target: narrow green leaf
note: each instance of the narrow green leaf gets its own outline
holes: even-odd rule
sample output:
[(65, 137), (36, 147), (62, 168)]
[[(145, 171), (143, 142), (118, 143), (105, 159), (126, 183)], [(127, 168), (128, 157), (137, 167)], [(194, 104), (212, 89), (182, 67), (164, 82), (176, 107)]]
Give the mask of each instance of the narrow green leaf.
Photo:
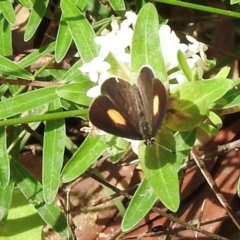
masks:
[(8, 56), (12, 55), (12, 33), (10, 27), (10, 25), (1, 13), (0, 16), (0, 40), (1, 38), (0, 45), (0, 55), (4, 56)]
[(146, 179), (143, 179), (140, 185), (134, 194), (134, 195), (131, 200), (122, 221), (121, 228), (123, 232), (126, 232), (130, 230), (138, 224), (148, 213), (152, 208), (157, 199), (157, 197), (153, 190)]
[(6, 19), (10, 24), (14, 24), (16, 20), (15, 15), (14, 9), (13, 8), (12, 1), (8, 0), (4, 0), (6, 1), (0, 1), (0, 12), (2, 12), (2, 13)]
[(35, 33), (44, 16), (48, 6), (49, 0), (44, 0), (40, 1), (34, 1), (34, 4), (31, 13), (29, 17), (27, 27), (24, 36), (24, 41), (26, 41), (30, 40)]
[(220, 69), (220, 70), (215, 76), (216, 80), (218, 78), (227, 78), (229, 74), (230, 70), (231, 72), (231, 67), (228, 67), (226, 66)]
[(70, 231), (67, 225), (67, 222), (65, 217), (55, 202), (51, 203), (50, 205), (46, 205), (44, 202), (42, 187), (40, 183), (17, 161), (11, 158), (11, 169), (13, 177), (15, 180), (17, 185), (26, 198), (33, 204), (38, 213), (45, 222), (50, 225), (53, 229), (66, 238), (70, 237)]
[(12, 199), (12, 194), (14, 187), (15, 184), (13, 180), (10, 180), (9, 184), (4, 188), (0, 188), (0, 221), (1, 227), (7, 220), (7, 218)]
[(0, 165), (0, 186), (1, 188), (5, 188), (9, 183), (10, 177), (10, 162), (9, 156), (7, 150), (7, 145), (6, 147), (7, 142), (6, 137), (6, 130), (3, 126), (2, 128), (0, 128)]
[(186, 60), (186, 58), (184, 54), (179, 50), (177, 54), (177, 56), (179, 64), (180, 67), (183, 72), (188, 80), (189, 81), (193, 81), (192, 71), (189, 66)]
[(218, 130), (216, 127), (206, 123), (200, 123), (200, 128), (203, 130), (207, 133), (213, 136), (217, 135), (219, 131)]
[(110, 73), (116, 76), (121, 77), (125, 80), (128, 81), (130, 81), (129, 71), (129, 67), (124, 63), (117, 60), (112, 53), (109, 53), (105, 60), (107, 62), (111, 65), (111, 68), (109, 70)]
[(0, 72), (1, 74), (5, 74), (11, 76), (28, 80), (33, 80), (33, 75), (31, 73), (17, 65), (17, 64), (4, 57), (0, 55)]
[(65, 0), (61, 1), (61, 8), (63, 12), (64, 19), (67, 23), (72, 37), (75, 43), (79, 53), (84, 62), (88, 62), (90, 61), (97, 56), (98, 56), (98, 47), (95, 42), (94, 40), (95, 38), (95, 34), (92, 27), (80, 10), (69, 0)]
[(138, 15), (137, 21), (134, 29), (134, 33), (132, 42), (131, 55), (131, 65), (132, 63), (131, 69), (132, 75), (131, 77), (132, 81), (136, 81), (139, 73), (140, 68), (144, 65), (150, 65), (154, 69), (155, 75), (158, 78), (162, 81), (167, 81), (167, 75), (164, 61), (161, 52), (159, 36), (159, 25), (158, 14), (156, 9), (152, 3), (148, 3), (143, 6)]
[(63, 16), (61, 16), (60, 22), (57, 35), (56, 44), (56, 46), (55, 53), (56, 51), (55, 58), (57, 62), (61, 62), (62, 60), (65, 56), (72, 42), (72, 38), (69, 31), (67, 23), (63, 20)]
[(35, 51), (28, 55), (18, 62), (18, 66), (22, 67), (23, 68), (29, 66), (34, 63), (39, 59), (47, 54), (48, 54), (54, 51), (55, 49), (55, 42), (53, 43), (51, 43)]
[(71, 80), (71, 82), (74, 78), (75, 81), (79, 80), (84, 79), (85, 76), (86, 80), (89, 80), (89, 77), (81, 73), (79, 69), (83, 64), (83, 61), (82, 60), (78, 60), (66, 73), (63, 78), (65, 80)]
[[(50, 121), (46, 121), (46, 124), (44, 133), (43, 156), (43, 180), (42, 178), (43, 186), (43, 190), (44, 198), (47, 204), (51, 204), (56, 196), (60, 183), (60, 173), (62, 168), (63, 160), (65, 145), (65, 124), (64, 119), (55, 119)], [(62, 111), (60, 100), (56, 98), (56, 100), (49, 104), (49, 113), (58, 112)]]
[(69, 161), (65, 166), (62, 172), (62, 182), (68, 182), (73, 180), (78, 177), (86, 171), (106, 149), (106, 145), (102, 138), (103, 137), (92, 136), (89, 134), (88, 136), (82, 144)]
[(33, 5), (33, 4), (32, 0), (17, 0), (20, 2), (18, 3), (22, 3), (20, 4), (29, 9), (32, 9)]
[(77, 0), (76, 3), (76, 7), (77, 5), (79, 9), (84, 10), (85, 6), (86, 8), (87, 0)]
[(119, 15), (123, 15), (124, 14), (126, 10), (125, 3), (123, 0), (109, 0), (109, 2), (115, 12), (117, 12)]
[(208, 111), (207, 114), (207, 116), (209, 119), (217, 128), (218, 129), (222, 128), (223, 123), (221, 118), (215, 113), (211, 111)]
[(94, 23), (93, 24), (92, 26), (94, 30), (98, 30), (100, 28), (102, 29), (107, 27), (112, 21), (114, 17), (115, 16), (112, 16), (108, 18), (101, 19), (98, 21)]
[(89, 89), (94, 86), (94, 84), (88, 80), (86, 80), (76, 83), (67, 84), (57, 88), (56, 92), (59, 96), (72, 102), (74, 102), (82, 105), (89, 106), (92, 101), (92, 98), (88, 97), (86, 94)]
[(17, 115), (18, 114), (38, 107), (48, 103), (58, 98), (58, 96), (55, 92), (56, 87), (53, 87), (49, 88), (39, 89), (29, 92), (28, 92), (12, 98), (10, 98), (1, 102), (0, 103), (0, 119), (2, 119)]
[(5, 93), (8, 89), (8, 85), (4, 84), (0, 86), (0, 98), (2, 98)]
[(230, 0), (230, 3), (231, 5), (236, 4), (240, 2), (240, 0)]
[(167, 129), (162, 127), (159, 134), (155, 137), (156, 143), (161, 146), (154, 144), (151, 146), (147, 146), (144, 144), (140, 145), (139, 150), (139, 159), (141, 163), (142, 168), (146, 178), (152, 188), (159, 199), (167, 208), (174, 212), (176, 212), (179, 206), (180, 202), (179, 184), (178, 179), (178, 174), (177, 170), (175, 166), (176, 158), (176, 154), (169, 151), (175, 151), (175, 141), (171, 132)]

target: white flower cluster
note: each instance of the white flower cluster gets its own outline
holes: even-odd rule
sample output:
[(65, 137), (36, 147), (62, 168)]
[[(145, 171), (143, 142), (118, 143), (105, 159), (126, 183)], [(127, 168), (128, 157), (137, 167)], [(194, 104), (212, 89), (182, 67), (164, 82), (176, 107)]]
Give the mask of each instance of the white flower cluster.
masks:
[[(80, 67), (80, 71), (86, 74), (88, 74), (91, 81), (98, 83), (98, 85), (90, 89), (86, 94), (90, 97), (97, 97), (100, 93), (100, 86), (106, 79), (110, 77), (108, 71), (111, 67), (110, 64), (104, 61), (107, 56), (111, 52), (118, 61), (126, 63), (130, 66), (130, 56), (129, 49), (131, 46), (133, 34), (133, 30), (137, 17), (135, 13), (128, 11), (125, 15), (126, 19), (119, 24), (117, 19), (113, 19), (111, 25), (112, 31), (103, 31), (102, 36), (96, 37), (95, 41), (100, 47), (99, 57), (94, 58), (90, 63), (84, 63), (82, 67)], [(205, 53), (208, 47), (204, 44), (199, 42), (191, 36), (186, 36), (187, 40), (191, 43), (187, 44), (180, 43), (180, 39), (176, 35), (169, 26), (164, 24), (160, 26), (159, 32), (159, 36), (161, 47), (161, 49), (167, 71), (173, 69), (179, 65), (177, 57), (178, 50), (185, 54), (187, 62), (192, 71), (196, 71), (200, 80), (202, 78), (204, 71), (208, 70), (206, 63), (207, 59)], [(179, 70), (168, 76), (168, 80), (172, 79), (176, 79), (178, 83), (186, 82), (186, 78), (183, 72)]]

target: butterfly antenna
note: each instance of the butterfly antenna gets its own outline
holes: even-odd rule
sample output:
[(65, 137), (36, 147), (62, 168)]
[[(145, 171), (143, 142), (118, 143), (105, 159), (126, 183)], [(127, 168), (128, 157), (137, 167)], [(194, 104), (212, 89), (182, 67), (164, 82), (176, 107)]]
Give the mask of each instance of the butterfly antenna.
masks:
[(163, 149), (164, 149), (169, 152), (175, 154), (176, 154), (176, 152), (166, 147), (155, 142), (154, 144), (155, 144)]

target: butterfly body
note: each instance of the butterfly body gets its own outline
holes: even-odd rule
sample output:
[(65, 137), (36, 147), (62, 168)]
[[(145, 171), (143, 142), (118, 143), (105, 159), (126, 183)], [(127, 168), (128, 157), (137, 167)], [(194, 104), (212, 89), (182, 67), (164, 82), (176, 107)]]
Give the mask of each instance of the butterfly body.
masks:
[(101, 95), (96, 98), (91, 105), (89, 112), (89, 118), (93, 125), (104, 131), (117, 136), (137, 140), (144, 140), (147, 145), (151, 144), (163, 120), (167, 105), (167, 94), (164, 86), (161, 81), (155, 78), (151, 69), (147, 67), (143, 67), (141, 70), (136, 84), (132, 84), (120, 78), (109, 78), (101, 85)]

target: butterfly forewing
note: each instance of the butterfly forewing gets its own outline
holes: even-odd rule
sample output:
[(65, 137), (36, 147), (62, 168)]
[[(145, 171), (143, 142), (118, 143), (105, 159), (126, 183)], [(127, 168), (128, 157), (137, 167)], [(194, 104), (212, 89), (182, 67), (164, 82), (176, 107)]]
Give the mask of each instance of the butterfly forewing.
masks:
[(141, 135), (138, 130), (138, 125), (132, 116), (137, 114), (136, 111), (136, 103), (134, 103), (135, 100), (132, 94), (132, 85), (124, 80), (120, 79), (110, 78), (104, 82), (101, 88), (101, 95), (95, 99), (91, 105), (89, 112), (89, 119), (95, 126), (104, 131), (112, 134), (117, 136), (134, 139), (140, 140), (142, 139)]

